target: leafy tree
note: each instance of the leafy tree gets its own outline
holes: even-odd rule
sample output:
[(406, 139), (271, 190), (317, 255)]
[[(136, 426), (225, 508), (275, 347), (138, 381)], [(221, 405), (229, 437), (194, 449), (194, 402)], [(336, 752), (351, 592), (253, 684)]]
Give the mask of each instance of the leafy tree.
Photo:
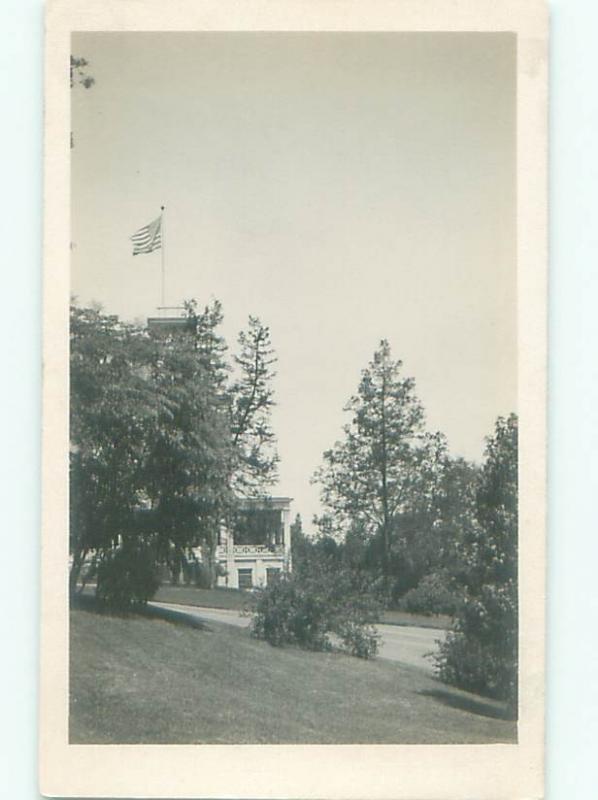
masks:
[(454, 616), (459, 607), (459, 596), (453, 589), (450, 575), (444, 570), (438, 570), (424, 575), (415, 587), (407, 591), (401, 598), (399, 602), (399, 608), (408, 612), (427, 615), (442, 614)]
[(149, 360), (148, 344), (139, 330), (97, 310), (71, 307), (70, 427), (71, 443), (70, 463), (71, 479), (70, 504), (70, 549), (71, 555), (70, 590), (74, 592), (85, 560), (91, 551), (100, 557), (114, 548), (136, 528), (135, 513), (144, 485), (143, 472), (147, 439), (158, 418), (155, 395), (143, 374)]
[[(428, 473), (422, 481), (424, 490), (414, 500), (410, 507), (398, 520), (398, 535), (393, 538), (391, 571), (393, 575), (392, 602), (400, 602), (405, 593), (414, 591), (422, 579), (429, 577), (437, 586), (439, 582), (445, 584), (447, 596), (450, 592), (460, 593), (453, 585), (452, 577), (458, 569), (460, 556), (459, 544), (475, 515), (475, 496), (478, 478), (478, 468), (461, 458), (454, 459), (449, 456), (443, 437), (437, 437), (435, 446), (432, 436), (428, 443), (434, 455), (434, 460), (428, 462)], [(456, 605), (457, 597), (447, 607)]]
[(194, 547), (202, 546), (210, 581), (215, 575), (215, 554), (220, 528), (234, 519), (236, 493), (242, 486), (246, 493), (264, 491), (276, 468), (274, 437), (269, 425), (269, 412), (272, 405), (271, 366), (274, 362), (268, 329), (252, 317), (248, 333), (241, 334), (240, 379), (230, 386), (225, 342), (217, 330), (222, 321), (222, 307), (216, 301), (199, 312), (194, 300), (186, 304), (189, 325), (175, 332), (149, 331), (123, 322), (96, 309), (71, 308), (71, 591), (75, 592), (85, 561), (92, 554), (97, 563), (98, 595), (120, 604), (126, 594), (138, 599), (153, 588), (155, 577), (152, 564), (166, 563), (174, 576), (180, 573)]
[(150, 336), (147, 331), (124, 323), (97, 310), (71, 308), (71, 592), (75, 590), (85, 560), (91, 552), (98, 563), (98, 577), (110, 582), (110, 569), (124, 576), (123, 565), (136, 562), (129, 554), (142, 551), (159, 562), (166, 562), (176, 573), (185, 550), (213, 538), (218, 529), (223, 506), (232, 502), (227, 480), (230, 460), (230, 439), (227, 410), (193, 333), (173, 336)]
[(462, 542), (474, 523), (476, 515), (476, 500), (480, 477), (480, 467), (462, 458), (449, 458), (446, 463), (436, 496), (438, 528), (438, 566), (453, 575), (460, 569), (461, 561)]
[(227, 414), (220, 373), (224, 369), (215, 351), (220, 342), (214, 331), (221, 318), (220, 309), (216, 304), (197, 317), (187, 331), (166, 335), (159, 333), (153, 338), (154, 354), (150, 377), (159, 402), (159, 417), (148, 441), (149, 453), (145, 470), (147, 491), (153, 512), (153, 524), (158, 537), (158, 553), (160, 558), (168, 563), (173, 573), (178, 573), (186, 549), (206, 544), (208, 553), (214, 552), (221, 519), (233, 500), (228, 484), (228, 468), (231, 458)]
[(438, 660), (439, 676), (448, 682), (507, 700), (514, 712), (517, 704), (518, 620), (517, 576), (518, 530), (518, 424), (516, 415), (512, 414), (507, 418), (498, 418), (494, 433), (487, 441), (486, 458), (481, 471), (476, 498), (476, 520), (467, 527), (460, 549), (461, 568), (456, 577), (465, 592), (465, 600), (457, 617), (455, 629), (442, 647)]
[(412, 473), (405, 501), (393, 519), (390, 552), (390, 570), (393, 577), (392, 594), (394, 600), (418, 583), (422, 577), (436, 569), (444, 543), (444, 534), (442, 522), (443, 486), (450, 461), (445, 437), (439, 433), (432, 434), (424, 433), (414, 449), (411, 467)]
[(415, 393), (414, 379), (401, 376), (402, 362), (393, 360), (388, 342), (383, 340), (367, 368), (363, 371), (357, 394), (352, 397), (344, 409), (352, 414), (351, 421), (343, 427), (344, 439), (324, 453), (324, 464), (315, 474), (315, 481), (321, 484), (321, 496), (327, 512), (319, 521), (321, 528), (344, 538), (349, 531), (359, 530), (364, 537), (373, 543), (387, 582), (393, 565), (393, 554), (411, 552), (414, 539), (422, 535), (421, 518), (433, 510), (435, 499), (435, 489), (444, 465), (446, 445), (441, 434), (429, 435), (424, 430), (424, 410)]

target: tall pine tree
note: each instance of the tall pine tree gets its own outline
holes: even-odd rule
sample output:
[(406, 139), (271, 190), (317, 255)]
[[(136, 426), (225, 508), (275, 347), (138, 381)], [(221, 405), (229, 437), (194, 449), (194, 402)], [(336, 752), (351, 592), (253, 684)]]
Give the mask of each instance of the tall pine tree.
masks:
[(392, 358), (389, 343), (384, 339), (362, 375), (357, 392), (349, 401), (344, 409), (351, 414), (351, 420), (343, 428), (344, 438), (324, 453), (324, 463), (313, 478), (321, 486), (321, 497), (327, 512), (319, 521), (329, 534), (333, 532), (344, 536), (350, 531), (360, 530), (366, 538), (378, 540), (382, 572), (386, 579), (390, 578), (393, 547), (409, 532), (401, 525), (403, 521), (433, 504), (434, 488), (444, 463), (446, 446), (441, 435), (429, 436), (424, 429), (424, 410), (415, 393), (415, 380), (401, 375), (402, 362)]

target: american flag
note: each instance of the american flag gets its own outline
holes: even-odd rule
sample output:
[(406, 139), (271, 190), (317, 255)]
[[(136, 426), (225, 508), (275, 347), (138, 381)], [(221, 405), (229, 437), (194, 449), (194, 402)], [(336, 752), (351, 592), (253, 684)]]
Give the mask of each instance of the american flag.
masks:
[(160, 216), (152, 222), (138, 230), (130, 237), (133, 243), (133, 255), (149, 253), (161, 248), (161, 229), (162, 217)]

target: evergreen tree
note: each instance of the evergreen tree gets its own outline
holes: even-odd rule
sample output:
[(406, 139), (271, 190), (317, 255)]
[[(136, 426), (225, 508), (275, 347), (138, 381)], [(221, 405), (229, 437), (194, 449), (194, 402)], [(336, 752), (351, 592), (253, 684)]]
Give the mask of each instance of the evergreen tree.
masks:
[(240, 375), (231, 388), (231, 422), (232, 442), (236, 458), (232, 478), (233, 488), (239, 495), (253, 497), (260, 494), (265, 494), (276, 478), (278, 459), (275, 436), (271, 426), (271, 411), (274, 405), (272, 382), (276, 374), (273, 369), (276, 359), (272, 346), (269, 328), (256, 317), (250, 316), (247, 330), (240, 333), (238, 339), (239, 351), (234, 360)]
[(294, 568), (306, 559), (308, 549), (310, 545), (310, 541), (304, 532), (301, 515), (297, 513), (293, 522), (290, 526), (291, 544), (291, 555)]
[(184, 302), (184, 307), (186, 311), (193, 339), (193, 345), (202, 368), (209, 377), (215, 389), (219, 394), (224, 395), (226, 391), (226, 384), (230, 372), (230, 368), (227, 362), (227, 345), (219, 330), (224, 318), (221, 301), (216, 300), (204, 307), (203, 311), (198, 312), (198, 305), (195, 298)]
[(421, 526), (415, 525), (415, 518), (433, 509), (434, 491), (444, 464), (446, 445), (442, 436), (425, 434), (423, 408), (415, 393), (414, 379), (401, 376), (402, 363), (392, 359), (388, 342), (383, 340), (362, 376), (358, 389), (345, 408), (351, 415), (351, 420), (343, 428), (344, 438), (324, 454), (324, 465), (315, 473), (314, 480), (322, 486), (321, 497), (327, 512), (318, 521), (328, 535), (332, 532), (344, 538), (349, 531), (359, 531), (369, 540), (376, 543), (383, 574), (387, 580), (391, 574), (393, 550), (401, 552), (410, 547), (411, 533), (422, 533)]

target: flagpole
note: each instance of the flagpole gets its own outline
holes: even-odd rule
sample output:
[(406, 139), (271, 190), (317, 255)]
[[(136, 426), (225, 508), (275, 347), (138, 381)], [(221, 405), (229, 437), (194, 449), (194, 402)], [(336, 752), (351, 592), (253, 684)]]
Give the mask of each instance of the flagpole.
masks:
[(161, 306), (165, 307), (165, 246), (164, 223), (164, 215), (165, 207), (161, 205), (161, 248), (160, 246), (161, 254)]

